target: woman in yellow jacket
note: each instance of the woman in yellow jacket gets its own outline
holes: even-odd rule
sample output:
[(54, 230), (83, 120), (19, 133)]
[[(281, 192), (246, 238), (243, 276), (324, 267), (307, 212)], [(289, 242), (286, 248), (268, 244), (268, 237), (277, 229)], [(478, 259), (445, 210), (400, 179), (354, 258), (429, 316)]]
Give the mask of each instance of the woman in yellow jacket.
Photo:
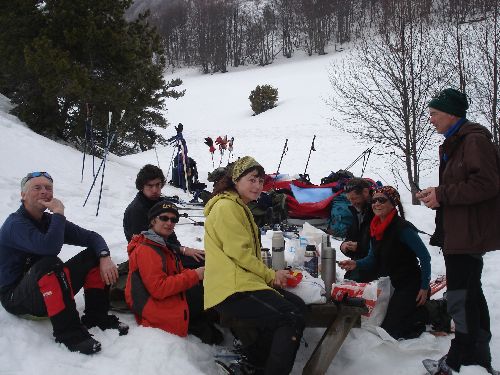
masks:
[(247, 203), (258, 199), (262, 191), (265, 173), (263, 167), (251, 157), (247, 156), (237, 161), (215, 188), (212, 199), (207, 203), (204, 212), (207, 218), (205, 224), (205, 253), (204, 305), (205, 309), (214, 307), (224, 319), (237, 320), (240, 326), (244, 326), (254, 334), (253, 340), (249, 340), (248, 334), (240, 338), (245, 353), (250, 363), (256, 367), (257, 373), (272, 374), (288, 374), (292, 369), (304, 327), (304, 319), (305, 305), (300, 298), (281, 289), (286, 283), (289, 273), (285, 270), (273, 271), (262, 262), (259, 232)]

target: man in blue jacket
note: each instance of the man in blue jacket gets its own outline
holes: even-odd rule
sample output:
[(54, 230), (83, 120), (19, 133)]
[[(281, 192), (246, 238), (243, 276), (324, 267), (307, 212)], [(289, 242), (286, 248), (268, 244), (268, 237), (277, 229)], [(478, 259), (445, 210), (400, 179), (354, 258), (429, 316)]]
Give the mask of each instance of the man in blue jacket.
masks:
[[(28, 174), (21, 180), (21, 207), (7, 218), (0, 230), (0, 301), (7, 312), (17, 315), (27, 315), (39, 317), (49, 317), (53, 326), (53, 334), (57, 342), (63, 343), (69, 350), (91, 355), (101, 350), (101, 344), (91, 336), (86, 329), (96, 326), (102, 329), (112, 328), (118, 330), (120, 335), (128, 333), (128, 326), (120, 322), (117, 317), (108, 314), (109, 303), (108, 296), (109, 285), (115, 282), (118, 276), (117, 268), (111, 259), (107, 244), (99, 234), (82, 228), (66, 220), (64, 213), (64, 204), (58, 199), (53, 197), (53, 178), (46, 172), (33, 172)], [(66, 262), (62, 262), (58, 257), (64, 243), (87, 248)], [(82, 287), (84, 288), (85, 308), (81, 321), (73, 297)]]

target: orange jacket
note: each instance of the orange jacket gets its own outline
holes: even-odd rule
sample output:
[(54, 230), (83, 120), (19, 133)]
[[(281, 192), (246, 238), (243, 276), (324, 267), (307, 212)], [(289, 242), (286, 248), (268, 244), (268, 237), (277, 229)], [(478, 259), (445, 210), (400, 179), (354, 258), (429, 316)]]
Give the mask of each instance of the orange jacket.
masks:
[(166, 247), (163, 238), (150, 231), (139, 235), (134, 235), (127, 248), (129, 256), (129, 271), (125, 291), (126, 302), (134, 313), (137, 323), (144, 326), (160, 328), (168, 332), (182, 336), (187, 336), (189, 320), (189, 311), (185, 293), (186, 290), (198, 284), (199, 280), (197, 273), (193, 270), (183, 268), (179, 259), (171, 250)]

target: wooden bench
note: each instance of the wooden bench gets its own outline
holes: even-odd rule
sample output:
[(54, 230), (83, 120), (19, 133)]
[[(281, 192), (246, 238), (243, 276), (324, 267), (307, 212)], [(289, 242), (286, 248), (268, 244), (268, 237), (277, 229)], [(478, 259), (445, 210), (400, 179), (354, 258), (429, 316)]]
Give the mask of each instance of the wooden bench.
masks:
[(309, 312), (306, 318), (306, 327), (322, 327), (327, 328), (319, 341), (304, 368), (302, 374), (305, 375), (320, 375), (325, 374), (333, 359), (340, 348), (352, 327), (356, 326), (360, 326), (360, 316), (368, 311), (365, 305), (364, 307), (351, 306), (333, 302), (329, 302), (325, 304), (314, 304), (308, 306)]

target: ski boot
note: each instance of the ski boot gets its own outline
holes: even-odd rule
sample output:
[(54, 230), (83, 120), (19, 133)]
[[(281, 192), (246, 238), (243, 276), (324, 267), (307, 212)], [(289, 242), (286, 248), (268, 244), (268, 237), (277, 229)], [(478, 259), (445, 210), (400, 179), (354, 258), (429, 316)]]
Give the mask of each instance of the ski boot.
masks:
[(452, 369), (447, 365), (446, 360), (447, 356), (443, 356), (442, 358), (438, 360), (426, 359), (422, 361), (423, 365), (430, 375), (451, 375), (454, 373)]

